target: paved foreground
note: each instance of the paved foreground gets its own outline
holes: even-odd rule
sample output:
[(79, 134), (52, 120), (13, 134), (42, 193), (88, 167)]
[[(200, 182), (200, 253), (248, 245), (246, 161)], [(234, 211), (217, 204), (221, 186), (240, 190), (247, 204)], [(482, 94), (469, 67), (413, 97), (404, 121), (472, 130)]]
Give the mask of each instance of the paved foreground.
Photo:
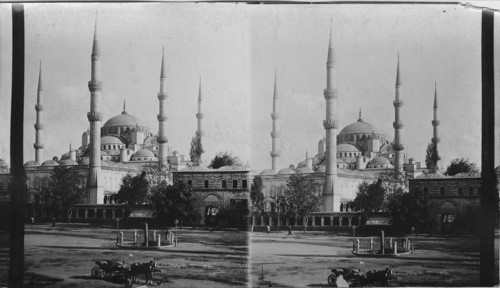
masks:
[(27, 287), (124, 287), (124, 284), (92, 279), (90, 273), (95, 261), (101, 259), (122, 260), (129, 264), (136, 262), (146, 262), (156, 258), (161, 272), (155, 273), (155, 279), (164, 283), (148, 286), (150, 287), (219, 287), (246, 286), (247, 280), (247, 232), (191, 230), (184, 229), (178, 232), (179, 246), (162, 251), (126, 250), (118, 249), (114, 244), (116, 240), (116, 233), (114, 229), (108, 229), (92, 227), (85, 225), (61, 225), (53, 228), (48, 225), (26, 225), (25, 242), (25, 283)]
[[(250, 281), (254, 287), (282, 286), (289, 287), (328, 287), (327, 280), (331, 268), (336, 267), (358, 268), (365, 272), (374, 269), (378, 270), (390, 266), (394, 268), (396, 279), (390, 281), (389, 286), (446, 286), (450, 287), (467, 286), (479, 286), (479, 239), (471, 237), (463, 238), (430, 237), (425, 236), (413, 237), (416, 250), (414, 254), (402, 255), (396, 258), (381, 258), (359, 257), (352, 254), (352, 238), (345, 236), (337, 236), (324, 232), (296, 232), (292, 235), (287, 235), (286, 231), (267, 233), (253, 232), (250, 237), (251, 276)], [(261, 263), (271, 263), (262, 265)]]

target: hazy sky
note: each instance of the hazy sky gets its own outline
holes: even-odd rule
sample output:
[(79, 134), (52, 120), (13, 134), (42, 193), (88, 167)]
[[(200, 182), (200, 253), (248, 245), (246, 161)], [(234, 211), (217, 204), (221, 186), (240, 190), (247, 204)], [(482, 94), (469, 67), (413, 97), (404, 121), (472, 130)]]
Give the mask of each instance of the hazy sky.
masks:
[[(397, 57), (400, 53), (403, 107), (402, 116), (404, 150), (417, 160), (424, 162), (426, 147), (432, 136), (431, 122), (435, 80), (438, 88), (442, 167), (455, 157), (466, 157), (479, 164), (481, 149), (481, 72), (480, 50), (481, 14), (476, 10), (453, 5), (288, 5), (130, 3), (123, 4), (25, 4), (26, 35), (25, 94), (25, 161), (34, 159), (35, 111), (38, 65), (41, 59), (44, 80), (45, 140), (44, 158), (49, 159), (67, 152), (70, 141), (75, 146), (81, 146), (81, 135), (89, 125), (86, 114), (89, 110), (90, 96), (87, 85), (90, 78), (90, 58), (95, 17), (97, 11), (102, 67), (102, 110), (105, 120), (121, 113), (123, 101), (127, 101), (127, 112), (143, 120), (153, 131), (157, 131), (158, 98), (161, 51), (164, 45), (167, 70), (167, 133), (169, 144), (182, 154), (188, 154), (190, 141), (196, 130), (198, 79), (201, 74), (204, 99), (205, 163), (220, 151), (231, 151), (258, 171), (271, 167), (271, 119), (274, 72), (277, 68), (280, 101), (282, 155), (278, 163), (281, 168), (304, 160), (306, 150), (313, 154), (317, 154), (317, 142), (324, 136), (325, 100), (322, 94), (326, 84), (326, 60), (329, 30), (332, 22), (336, 60), (340, 129), (356, 120), (361, 106), (364, 121), (374, 125), (393, 140), (394, 100)], [(0, 158), (8, 153), (9, 120), (10, 114), (11, 14), (10, 5), (0, 5), (0, 102)]]

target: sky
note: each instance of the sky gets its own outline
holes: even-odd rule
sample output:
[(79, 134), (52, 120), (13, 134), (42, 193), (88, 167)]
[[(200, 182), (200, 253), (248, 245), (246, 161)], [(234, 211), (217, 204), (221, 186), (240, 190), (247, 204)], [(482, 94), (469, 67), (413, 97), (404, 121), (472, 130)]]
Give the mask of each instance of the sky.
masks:
[[(35, 124), (35, 109), (39, 64), (41, 60), (44, 86), (44, 160), (59, 157), (68, 151), (70, 143), (75, 147), (81, 146), (81, 134), (90, 126), (85, 114), (89, 111), (90, 99), (87, 83), (90, 79), (90, 58), (96, 13), (101, 52), (101, 72), (103, 85), (101, 109), (105, 120), (121, 113), (124, 99), (127, 112), (141, 119), (153, 131), (157, 131), (158, 98), (161, 52), (165, 46), (167, 106), (167, 135), (170, 146), (188, 156), (191, 138), (195, 133), (199, 76), (202, 80), (204, 123), (204, 162), (208, 164), (217, 152), (230, 151), (257, 172), (271, 167), (271, 120), (274, 74), (276, 68), (280, 101), (281, 153), (278, 163), (281, 169), (304, 160), (306, 151), (313, 155), (317, 153), (317, 143), (325, 133), (322, 123), (325, 116), (326, 59), (330, 26), (333, 31), (333, 42), (336, 58), (339, 130), (357, 120), (360, 107), (363, 120), (374, 125), (390, 139), (394, 138), (393, 128), (396, 67), (399, 53), (402, 82), (402, 120), (404, 124), (402, 140), (406, 152), (417, 161), (424, 162), (426, 147), (432, 137), (432, 125), (434, 86), (436, 81), (439, 100), (439, 126), (441, 165), (444, 169), (453, 158), (464, 157), (480, 165), (481, 147), (481, 65), (480, 57), (481, 13), (477, 10), (455, 5), (268, 5), (187, 3), (69, 4), (25, 4), (26, 37), (24, 141), (24, 162), (34, 159)], [(10, 105), (11, 39), (11, 5), (0, 4), (0, 143), (0, 157), (8, 158)]]

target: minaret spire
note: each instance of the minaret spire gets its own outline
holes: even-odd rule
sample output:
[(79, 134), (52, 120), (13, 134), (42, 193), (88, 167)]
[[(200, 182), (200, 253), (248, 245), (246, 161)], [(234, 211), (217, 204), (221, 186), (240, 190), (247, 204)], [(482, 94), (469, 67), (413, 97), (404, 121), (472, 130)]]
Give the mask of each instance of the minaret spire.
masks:
[(199, 77), (199, 84), (198, 103), (198, 112), (196, 115), (197, 120), (198, 128), (196, 133), (201, 137), (204, 133), (202, 127), (202, 120), (204, 117), (204, 115), (202, 111), (203, 98), (202, 95), (202, 89), (201, 74)]
[(41, 164), (43, 161), (43, 150), (44, 146), (43, 142), (43, 127), (44, 129), (43, 120), (43, 110), (44, 110), (42, 102), (43, 91), (42, 76), (42, 65), (40, 60), (38, 88), (37, 91), (37, 104), (35, 105), (36, 115), (36, 123), (34, 126), (36, 135), (36, 139), (34, 144), (35, 152), (35, 161)]
[(104, 189), (101, 182), (101, 169), (100, 154), (101, 122), (103, 117), (102, 112), (99, 111), (100, 109), (102, 85), (100, 74), (100, 51), (97, 30), (97, 14), (96, 17), (91, 58), (91, 79), (88, 83), (90, 94), (90, 112), (87, 113), (87, 117), (90, 123), (90, 142), (89, 165), (89, 173), (87, 179), (87, 186), (88, 200), (90, 204), (102, 204), (104, 199)]
[(397, 70), (396, 80), (395, 91), (396, 89), (395, 96), (395, 100), (393, 101), (393, 105), (395, 109), (395, 120), (393, 123), (393, 127), (395, 131), (395, 136), (394, 140), (393, 147), (395, 154), (394, 168), (396, 173), (401, 173), (403, 170), (403, 158), (402, 151), (404, 150), (404, 146), (401, 141), (401, 134), (403, 126), (402, 122), (400, 118), (400, 109), (405, 103), (400, 99), (401, 85), (399, 58), (399, 54), (398, 53)]
[(337, 180), (337, 156), (336, 141), (338, 125), (338, 116), (337, 105), (338, 93), (336, 88), (335, 77), (336, 72), (335, 65), (335, 59), (333, 45), (333, 30), (331, 24), (328, 51), (328, 56), (326, 65), (327, 71), (327, 78), (326, 89), (324, 89), (324, 95), (326, 102), (326, 118), (323, 122), (324, 129), (326, 130), (326, 156), (325, 179), (323, 193), (323, 212), (335, 212), (340, 211), (340, 195)]
[(163, 46), (162, 53), (162, 57), (160, 79), (160, 90), (157, 96), (159, 100), (159, 113), (157, 117), (159, 124), (159, 134), (157, 138), (157, 142), (159, 143), (159, 147), (158, 160), (160, 166), (166, 165), (168, 154), (166, 145), (168, 141), (166, 134), (166, 122), (168, 118), (166, 115), (165, 106), (166, 99), (169, 97), (165, 91), (165, 80), (166, 78), (165, 73), (164, 50)]
[(359, 122), (363, 122), (361, 115), (362, 116), (361, 106), (359, 109), (359, 116), (357, 121)]
[(436, 151), (437, 149), (437, 145), (440, 141), (440, 139), (438, 136), (438, 126), (440, 125), (440, 121), (438, 119), (438, 109), (437, 90), (437, 84), (435, 81), (435, 87), (434, 102), (433, 111), (434, 109), (433, 121), (431, 122), (433, 127), (433, 133), (432, 144), (433, 142), (435, 146), (436, 144)]
[(278, 166), (277, 161), (280, 156), (279, 142), (280, 138), (280, 128), (279, 117), (280, 119), (279, 112), (279, 100), (277, 82), (277, 70), (275, 69), (274, 89), (273, 98), (273, 112), (271, 113), (272, 123), (273, 129), (271, 133), (272, 143), (272, 150), (270, 154), (272, 158), (272, 169), (278, 172)]

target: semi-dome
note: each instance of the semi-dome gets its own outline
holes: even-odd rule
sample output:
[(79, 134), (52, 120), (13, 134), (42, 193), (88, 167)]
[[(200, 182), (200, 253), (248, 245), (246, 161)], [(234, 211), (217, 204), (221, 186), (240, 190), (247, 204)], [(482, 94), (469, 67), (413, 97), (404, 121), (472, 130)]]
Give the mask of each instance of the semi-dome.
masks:
[(357, 147), (351, 144), (348, 144), (345, 143), (337, 145), (337, 152), (361, 152)]
[(136, 158), (139, 157), (155, 157), (154, 153), (151, 151), (147, 149), (141, 149), (137, 151), (137, 152), (132, 156)]
[(37, 161), (31, 160), (27, 162), (24, 165), (24, 167), (31, 167), (40, 166), (40, 165)]
[(378, 156), (371, 160), (368, 164), (368, 168), (374, 168), (387, 167), (388, 165), (392, 165), (390, 161), (386, 158), (381, 156)]
[(359, 119), (358, 121), (350, 124), (345, 127), (340, 131), (339, 135), (354, 134), (373, 134), (371, 133), (379, 134), (379, 132), (377, 128), (371, 124), (363, 121), (364, 120)]
[(60, 165), (63, 166), (75, 166), (79, 164), (75, 161), (70, 159), (66, 159), (62, 161), (61, 161)]
[(57, 161), (53, 160), (48, 160), (44, 161), (41, 165), (41, 166), (50, 167), (55, 166), (59, 166), (59, 163)]
[(307, 167), (303, 167), (296, 169), (295, 173), (296, 172), (298, 174), (306, 174), (313, 173), (315, 172), (311, 169)]
[(122, 145), (124, 144), (122, 140), (120, 138), (113, 136), (105, 136), (101, 138), (101, 145), (114, 145), (112, 144), (118, 145)]
[(278, 173), (275, 170), (271, 169), (267, 169), (263, 170), (260, 174), (261, 175), (274, 175)]
[(121, 114), (113, 117), (108, 120), (103, 126), (104, 127), (125, 126), (141, 126), (139, 127), (145, 126), (142, 121), (138, 118), (134, 116), (129, 114), (124, 110)]
[(278, 174), (295, 174), (295, 171), (293, 169), (289, 168), (284, 168), (280, 170), (279, 169)]

